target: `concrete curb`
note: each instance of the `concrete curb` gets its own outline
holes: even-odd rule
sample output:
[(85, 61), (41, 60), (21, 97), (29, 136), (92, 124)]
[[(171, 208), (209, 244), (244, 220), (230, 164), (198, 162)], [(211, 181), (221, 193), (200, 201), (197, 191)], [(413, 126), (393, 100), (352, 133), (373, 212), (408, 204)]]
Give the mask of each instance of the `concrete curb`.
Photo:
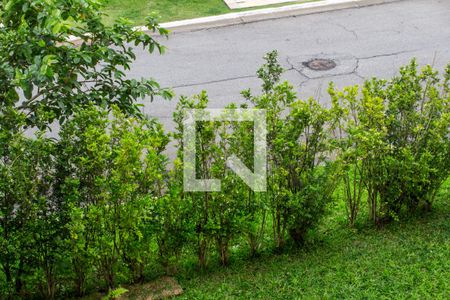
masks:
[[(243, 12), (231, 13), (215, 16), (206, 17), (163, 23), (160, 26), (173, 32), (183, 32), (200, 30), (205, 29), (236, 25), (266, 20), (312, 14), (352, 8), (356, 8), (402, 1), (404, 0), (323, 0), (319, 1), (299, 4), (288, 5), (280, 7), (263, 9), (257, 9)], [(134, 29), (150, 33), (146, 26), (138, 26)], [(81, 40), (76, 37), (71, 37), (68, 41), (76, 43)]]
[[(259, 21), (288, 17), (327, 12), (330, 11), (376, 5), (401, 1), (403, 0), (323, 0), (321, 1), (282, 6), (274, 8), (260, 9), (235, 13), (231, 13), (222, 15), (178, 21), (162, 23), (161, 26), (173, 32), (179, 32), (192, 31), (204, 29), (242, 24)], [(135, 29), (147, 31), (145, 26), (140, 26)]]

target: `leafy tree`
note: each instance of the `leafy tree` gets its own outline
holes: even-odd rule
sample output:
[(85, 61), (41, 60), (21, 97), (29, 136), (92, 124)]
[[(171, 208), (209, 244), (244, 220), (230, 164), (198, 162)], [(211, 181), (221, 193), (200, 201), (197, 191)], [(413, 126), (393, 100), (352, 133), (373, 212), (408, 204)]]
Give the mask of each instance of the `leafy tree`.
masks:
[[(47, 126), (47, 123), (39, 123), (40, 111), (46, 111), (48, 115), (46, 122), (56, 120), (62, 122), (73, 113), (76, 106), (92, 103), (110, 108), (114, 105), (127, 114), (137, 115), (141, 114), (135, 100), (141, 97), (159, 95), (170, 99), (171, 93), (161, 88), (153, 79), (127, 79), (125, 74), (136, 57), (134, 47), (139, 46), (146, 48), (151, 54), (156, 48), (162, 54), (165, 48), (151, 36), (141, 31), (136, 30), (124, 19), (118, 20), (116, 24), (110, 27), (102, 24), (101, 2), (93, 0), (2, 0), (0, 4), (0, 52), (0, 106), (16, 106), (20, 111), (25, 113), (27, 125)], [(148, 19), (147, 25), (149, 30), (167, 36), (168, 32), (157, 24), (154, 19)]]
[[(59, 276), (68, 274), (57, 269), (66, 265), (64, 251), (69, 251), (73, 265), (77, 290), (80, 295), (85, 291), (85, 284), (92, 270), (90, 264), (99, 254), (94, 241), (86, 238), (87, 233), (95, 232), (94, 225), (88, 222), (105, 215), (105, 211), (89, 207), (87, 199), (94, 202), (112, 187), (104, 182), (94, 182), (97, 175), (111, 167), (102, 159), (114, 157), (112, 153), (101, 152), (87, 156), (88, 160), (82, 162), (83, 172), (92, 171), (90, 175), (68, 178), (74, 174), (73, 166), (68, 165), (74, 162), (65, 155), (69, 153), (80, 154), (83, 148), (75, 150), (79, 145), (61, 149), (65, 142), (63, 132), (61, 141), (57, 145), (45, 137), (45, 132), (39, 132), (30, 139), (24, 136), (23, 127), (37, 127), (42, 129), (57, 121), (64, 123), (82, 108), (93, 104), (110, 109), (115, 107), (126, 115), (142, 116), (136, 102), (137, 98), (160, 96), (169, 99), (172, 93), (163, 89), (152, 79), (135, 80), (126, 78), (126, 72), (135, 58), (135, 47), (141, 47), (152, 53), (156, 50), (162, 54), (165, 48), (150, 35), (135, 29), (123, 18), (111, 27), (102, 24), (101, 2), (92, 0), (1, 0), (0, 5), (0, 140), (1, 174), (0, 193), (2, 246), (8, 251), (1, 253), (1, 265), (6, 276), (8, 293), (22, 293), (25, 275), (35, 279), (43, 295), (48, 298), (54, 297)], [(101, 133), (109, 124), (106, 120), (106, 111), (103, 117), (96, 115), (91, 107), (91, 115), (85, 117), (93, 122), (89, 137), (91, 145), (98, 144), (99, 150), (106, 141)], [(162, 170), (154, 171), (153, 158), (149, 156), (146, 163), (152, 167), (139, 170), (139, 195), (145, 194), (145, 188), (157, 183), (151, 183), (146, 176), (153, 176)], [(146, 260), (135, 254), (116, 251), (138, 277), (142, 277), (142, 266)], [(150, 18), (147, 25), (151, 32), (165, 36), (169, 33)], [(131, 230), (133, 234), (120, 237), (121, 243), (125, 245), (140, 236), (137, 229), (128, 227), (124, 232)], [(120, 188), (132, 188), (116, 184), (115, 195), (119, 198), (128, 198)], [(147, 126), (154, 128), (141, 136), (156, 132), (156, 123), (148, 122)], [(165, 147), (162, 141), (157, 151), (148, 151), (149, 155), (153, 155)], [(74, 189), (78, 180), (82, 181), (80, 190)], [(72, 241), (68, 245), (62, 241)], [(149, 138), (148, 143), (156, 142)], [(76, 138), (72, 142), (81, 141)]]

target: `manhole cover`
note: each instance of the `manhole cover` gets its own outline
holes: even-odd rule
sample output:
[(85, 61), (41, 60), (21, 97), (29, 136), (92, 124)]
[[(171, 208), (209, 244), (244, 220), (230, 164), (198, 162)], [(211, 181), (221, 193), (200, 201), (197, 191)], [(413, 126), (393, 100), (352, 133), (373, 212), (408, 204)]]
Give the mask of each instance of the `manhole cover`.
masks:
[(303, 65), (308, 68), (312, 70), (319, 71), (323, 71), (330, 70), (336, 67), (336, 63), (333, 60), (329, 59), (313, 59), (306, 62), (303, 62)]

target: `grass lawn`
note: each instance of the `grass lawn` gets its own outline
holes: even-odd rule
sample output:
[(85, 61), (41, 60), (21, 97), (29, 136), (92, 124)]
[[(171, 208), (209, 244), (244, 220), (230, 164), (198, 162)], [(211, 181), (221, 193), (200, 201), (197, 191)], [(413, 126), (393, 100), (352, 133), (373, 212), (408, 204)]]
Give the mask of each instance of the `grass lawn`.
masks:
[[(223, 14), (231, 12), (235, 12), (250, 9), (230, 10), (223, 0), (107, 0), (105, 10), (105, 23), (110, 24), (116, 19), (120, 17), (126, 17), (136, 25), (142, 25), (145, 21), (145, 17), (154, 12), (161, 17), (159, 21), (164, 22), (208, 16)], [(269, 7), (286, 5), (289, 3), (284, 3), (279, 5), (272, 5)], [(312, 2), (310, 1), (297, 1), (292, 3)]]
[(450, 191), (448, 187), (444, 190), (448, 199), (436, 205), (435, 210), (426, 217), (414, 219), (405, 223), (393, 223), (381, 229), (376, 229), (363, 226), (352, 230), (344, 226), (339, 218), (331, 217), (323, 227), (333, 229), (321, 232), (313, 243), (309, 244), (305, 249), (276, 256), (265, 256), (252, 261), (237, 260), (228, 268), (219, 268), (202, 275), (190, 275), (186, 273), (178, 278), (186, 293), (180, 299), (344, 299), (450, 299), (450, 210), (448, 198)]

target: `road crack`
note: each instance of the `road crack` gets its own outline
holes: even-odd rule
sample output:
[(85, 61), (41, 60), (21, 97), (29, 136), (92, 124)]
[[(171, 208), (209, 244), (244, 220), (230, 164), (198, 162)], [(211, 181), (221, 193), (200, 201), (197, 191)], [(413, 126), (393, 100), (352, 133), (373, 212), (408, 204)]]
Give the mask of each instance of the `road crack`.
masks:
[(355, 40), (358, 40), (359, 39), (358, 35), (356, 31), (348, 28), (344, 25), (337, 23), (332, 23), (330, 22), (328, 23), (339, 27), (345, 31), (352, 34), (354, 36)]
[(212, 84), (219, 83), (236, 80), (253, 78), (257, 78), (257, 75), (243, 75), (245, 76), (240, 76), (228, 78), (221, 79), (208, 81), (202, 82), (193, 83), (178, 85), (169, 87), (169, 88), (174, 89), (180, 88), (197, 86), (202, 85), (207, 85)]
[(396, 52), (382, 54), (378, 54), (370, 56), (356, 58), (356, 59), (361, 60), (365, 60), (377, 58), (383, 57), (387, 57), (394, 56), (402, 54), (415, 52), (418, 50), (406, 50), (402, 51)]
[(312, 79), (312, 78), (302, 72), (302, 69), (299, 69), (295, 67), (295, 65), (291, 62), (289, 57), (287, 57), (286, 60), (288, 65), (290, 66), (291, 70), (294, 70), (302, 76), (306, 78), (307, 80)]

